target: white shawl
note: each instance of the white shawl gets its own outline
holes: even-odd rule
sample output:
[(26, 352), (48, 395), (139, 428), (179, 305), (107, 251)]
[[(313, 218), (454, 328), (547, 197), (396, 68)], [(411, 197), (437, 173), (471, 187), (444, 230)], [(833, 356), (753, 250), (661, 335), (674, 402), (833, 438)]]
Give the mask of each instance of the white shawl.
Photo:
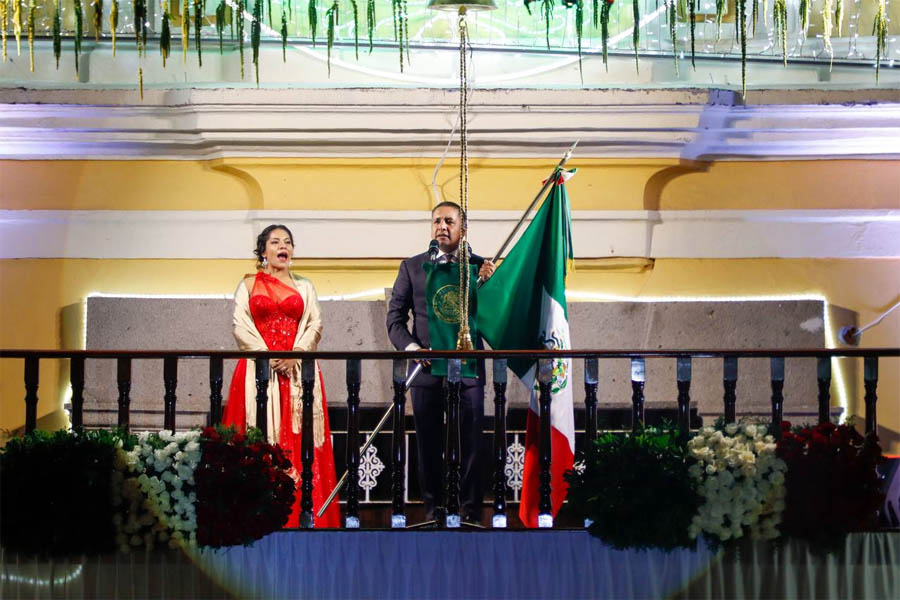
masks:
[[(304, 307), (293, 346), (294, 351), (315, 351), (321, 336), (322, 326), (321, 311), (314, 287), (308, 279), (292, 274), (293, 281), (303, 301)], [(256, 327), (249, 306), (250, 293), (243, 279), (237, 287), (234, 298), (233, 334), (240, 350), (250, 351), (269, 350)], [(268, 391), (267, 416), (268, 441), (272, 443), (278, 443), (281, 424), (281, 405), (277, 374), (270, 368)], [(302, 408), (301, 364), (299, 360), (290, 375), (292, 432), (301, 433)], [(320, 447), (324, 442), (324, 409), (318, 363), (316, 365), (313, 406), (313, 431), (314, 447)], [(247, 426), (253, 426), (256, 422), (256, 391), (255, 368), (252, 361), (248, 361), (245, 380), (245, 408)]]

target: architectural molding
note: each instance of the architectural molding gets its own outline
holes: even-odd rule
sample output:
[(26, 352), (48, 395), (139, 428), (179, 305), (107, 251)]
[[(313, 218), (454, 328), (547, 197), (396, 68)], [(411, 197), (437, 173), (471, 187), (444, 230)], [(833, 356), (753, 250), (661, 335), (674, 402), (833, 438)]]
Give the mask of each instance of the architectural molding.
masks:
[[(429, 214), (424, 211), (44, 211), (0, 210), (0, 259), (41, 258), (136, 259), (250, 259), (252, 243), (259, 231), (272, 222), (284, 223), (298, 235), (297, 256), (306, 259), (396, 259), (424, 251), (429, 235)], [(900, 257), (900, 210), (702, 211), (573, 211), (574, 252), (577, 258), (633, 257), (650, 259), (681, 258), (786, 258), (843, 259)], [(475, 251), (487, 255), (496, 251), (521, 215), (514, 211), (470, 211), (470, 240)]]
[[(148, 90), (142, 103), (131, 90), (0, 90), (0, 159), (207, 160), (235, 157), (429, 157), (443, 154), (456, 119), (458, 92), (451, 89), (220, 89)], [(650, 157), (695, 160), (780, 160), (861, 158), (900, 158), (900, 90), (858, 91), (767, 90), (753, 93), (755, 104), (743, 104), (734, 91), (698, 89), (604, 90), (479, 89), (472, 93), (469, 121), (469, 153), (476, 158), (559, 157), (572, 142), (579, 139), (578, 157)]]

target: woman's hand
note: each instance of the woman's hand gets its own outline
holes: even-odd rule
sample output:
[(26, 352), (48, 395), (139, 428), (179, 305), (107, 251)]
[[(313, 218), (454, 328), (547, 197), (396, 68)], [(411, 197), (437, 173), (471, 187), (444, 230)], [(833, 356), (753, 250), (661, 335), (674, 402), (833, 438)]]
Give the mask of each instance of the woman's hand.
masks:
[(279, 374), (289, 377), (291, 372), (294, 368), (298, 361), (295, 359), (270, 359), (270, 367)]

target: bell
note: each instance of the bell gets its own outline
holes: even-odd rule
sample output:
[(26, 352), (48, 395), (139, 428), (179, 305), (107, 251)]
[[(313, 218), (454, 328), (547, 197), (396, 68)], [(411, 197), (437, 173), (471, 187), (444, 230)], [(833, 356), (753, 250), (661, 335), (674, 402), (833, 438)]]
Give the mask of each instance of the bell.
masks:
[(438, 10), (450, 12), (463, 13), (470, 11), (482, 11), (493, 10), (498, 7), (493, 0), (429, 0), (427, 8), (433, 10)]

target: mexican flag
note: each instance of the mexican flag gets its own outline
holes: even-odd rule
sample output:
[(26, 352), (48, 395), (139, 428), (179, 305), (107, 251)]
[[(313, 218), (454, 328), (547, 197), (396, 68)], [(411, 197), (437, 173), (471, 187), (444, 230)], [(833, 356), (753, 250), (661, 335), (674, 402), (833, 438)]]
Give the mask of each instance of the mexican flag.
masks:
[[(571, 349), (571, 344), (566, 307), (565, 284), (568, 262), (573, 256), (569, 205), (564, 183), (574, 172), (560, 170), (553, 175), (556, 179), (547, 198), (523, 234), (492, 276), (477, 292), (479, 309), (477, 319), (479, 333), (495, 350), (530, 349)], [(567, 485), (563, 478), (564, 472), (572, 468), (574, 460), (574, 414), (570, 359), (556, 359), (553, 364), (552, 399), (550, 412), (551, 432), (551, 487), (552, 515), (556, 515), (567, 493)], [(531, 393), (530, 406), (527, 417), (526, 448), (521, 496), (520, 517), (525, 526), (535, 527), (539, 526), (539, 418), (537, 361), (525, 359), (509, 360), (508, 365)]]

